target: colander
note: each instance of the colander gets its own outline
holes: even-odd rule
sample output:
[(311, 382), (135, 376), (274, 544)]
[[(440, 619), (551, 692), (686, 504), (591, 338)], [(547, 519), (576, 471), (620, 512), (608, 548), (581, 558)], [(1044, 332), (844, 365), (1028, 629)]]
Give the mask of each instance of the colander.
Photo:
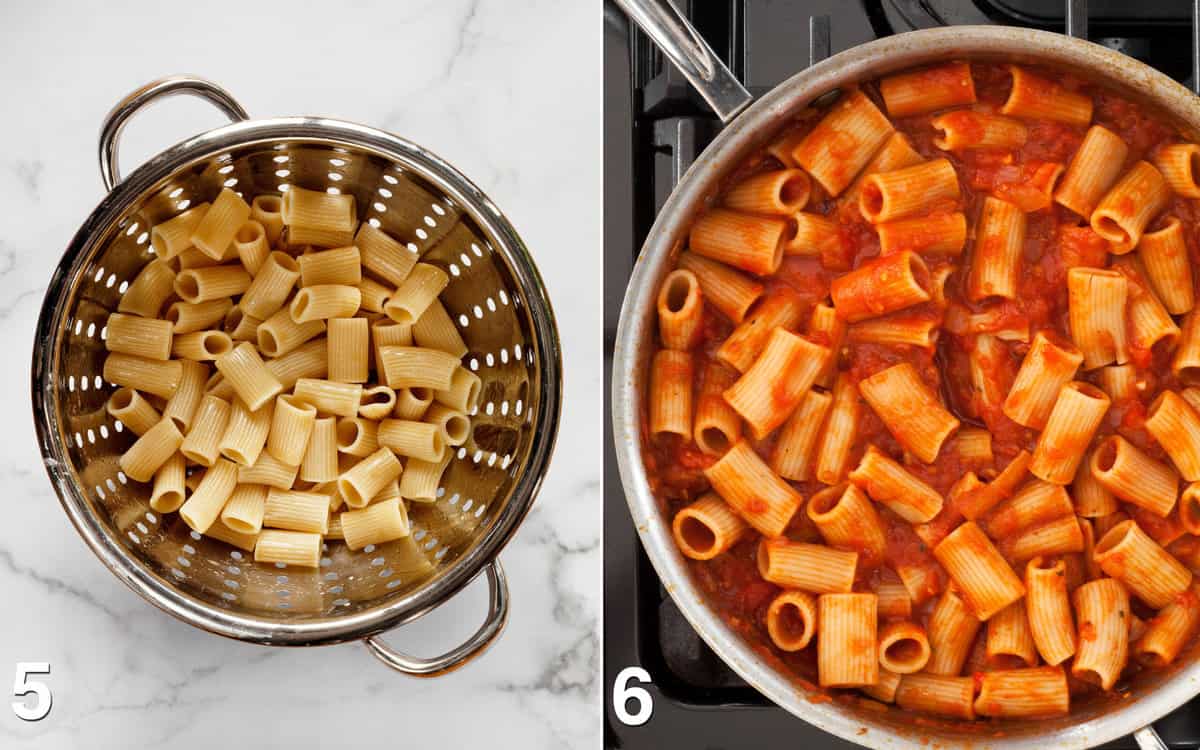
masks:
[[(386, 665), (415, 676), (437, 675), (461, 666), (483, 651), (503, 629), (508, 613), (508, 589), (497, 555), (529, 510), (548, 465), (557, 433), (561, 388), (560, 348), (553, 314), (543, 283), (524, 244), (502, 213), (476, 186), (442, 159), (413, 143), (377, 129), (334, 119), (295, 117), (252, 121), (228, 92), (203, 78), (175, 77), (154, 81), (126, 97), (106, 117), (100, 135), (100, 169), (108, 194), (80, 228), (51, 278), (38, 321), (32, 364), (32, 405), (45, 466), (63, 507), (83, 539), (116, 576), (150, 602), (187, 623), (218, 634), (260, 644), (302, 646), (361, 639)], [(148, 508), (148, 486), (128, 479), (119, 471), (118, 458), (135, 437), (104, 410), (113, 386), (102, 380), (104, 324), (133, 278), (153, 256), (149, 228), (191, 205), (214, 198), (224, 185), (248, 196), (282, 191), (289, 185), (354, 194), (361, 219), (376, 224), (449, 273), (450, 283), (441, 298), (470, 349), (463, 361), (483, 382), (470, 437), (449, 463), (434, 503), (412, 503), (410, 538), (353, 552), (337, 542), (326, 546), (319, 569), (306, 570), (255, 563), (252, 556), (193, 532), (175, 514), (160, 516)], [(234, 122), (169, 147), (122, 180), (116, 167), (120, 132), (130, 116), (152, 101), (176, 94), (190, 94), (211, 102)], [(485, 622), (467, 641), (439, 657), (422, 658), (395, 651), (377, 637), (381, 632), (420, 617), (456, 593), (483, 570), (491, 591)]]

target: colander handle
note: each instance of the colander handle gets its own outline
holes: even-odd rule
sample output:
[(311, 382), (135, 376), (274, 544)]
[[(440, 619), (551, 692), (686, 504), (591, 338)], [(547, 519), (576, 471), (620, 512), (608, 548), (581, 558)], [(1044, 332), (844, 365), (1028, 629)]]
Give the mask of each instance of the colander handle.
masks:
[(158, 99), (180, 94), (187, 94), (207, 100), (219, 109), (234, 122), (248, 120), (249, 116), (241, 105), (225, 90), (213, 82), (194, 76), (172, 76), (153, 81), (132, 92), (114, 106), (103, 121), (99, 141), (99, 156), (101, 176), (106, 189), (110, 191), (122, 180), (118, 166), (119, 138), (128, 119), (146, 105)]
[(434, 677), (454, 670), (468, 663), (488, 648), (505, 627), (509, 610), (509, 592), (505, 574), (499, 561), (495, 560), (485, 568), (489, 589), (489, 604), (486, 618), (482, 626), (465, 642), (444, 654), (433, 658), (415, 657), (395, 650), (375, 636), (364, 639), (364, 643), (374, 656), (393, 669), (415, 677)]

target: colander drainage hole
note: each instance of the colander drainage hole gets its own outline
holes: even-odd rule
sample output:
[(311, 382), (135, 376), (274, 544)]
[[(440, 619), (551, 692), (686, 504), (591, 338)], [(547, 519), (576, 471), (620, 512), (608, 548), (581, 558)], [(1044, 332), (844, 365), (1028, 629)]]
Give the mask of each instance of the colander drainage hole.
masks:
[(393, 589), (401, 585), (402, 585), (402, 581), (398, 579), (393, 579), (386, 584), (386, 589)]
[(390, 578), (394, 573), (393, 569), (388, 568), (384, 568), (386, 569), (380, 571), (379, 577), (384, 578)]
[(240, 561), (245, 557), (240, 551), (235, 550), (230, 552), (230, 555), (232, 559)]
[(232, 602), (237, 600), (236, 595), (231, 592), (223, 592), (221, 596), (224, 600)]
[(374, 567), (379, 567), (385, 564), (386, 560), (382, 557), (378, 557), (371, 560), (371, 565)]
[(336, 594), (340, 594), (344, 592), (344, 587), (340, 585), (336, 585), (329, 589), (330, 593)]
[(332, 559), (327, 557), (323, 557), (320, 561), (320, 567), (330, 567), (332, 564)]
[(240, 567), (234, 565), (230, 565), (226, 567), (227, 572), (233, 575), (240, 575), (242, 571), (241, 571)]
[(328, 581), (332, 581), (337, 580), (339, 576), (337, 572), (331, 571), (325, 574), (324, 578)]
[(231, 579), (227, 579), (224, 581), (224, 585), (232, 589), (236, 589), (240, 587), (240, 584), (236, 581)]
[(333, 601), (333, 605), (337, 607), (347, 606), (351, 603), (348, 599), (340, 598)]
[(191, 562), (186, 558), (182, 556), (177, 557), (177, 561), (182, 567), (187, 568), (191, 566)]
[(277, 584), (285, 584), (289, 582), (288, 576), (284, 575), (280, 575), (275, 578)]
[(369, 554), (375, 550), (376, 546), (373, 544), (367, 544), (363, 549), (364, 554)]

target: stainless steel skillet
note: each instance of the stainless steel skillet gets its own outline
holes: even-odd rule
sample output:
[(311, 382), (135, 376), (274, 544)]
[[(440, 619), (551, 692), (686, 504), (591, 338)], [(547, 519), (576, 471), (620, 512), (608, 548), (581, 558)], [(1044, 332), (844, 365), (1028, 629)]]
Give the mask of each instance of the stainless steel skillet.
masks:
[(766, 143), (801, 110), (823, 95), (844, 86), (911, 67), (955, 58), (1045, 65), (1087, 77), (1149, 107), (1192, 140), (1200, 136), (1200, 101), (1189, 90), (1144, 64), (1102, 47), (1055, 33), (997, 26), (963, 26), (918, 31), (886, 38), (847, 50), (800, 72), (755, 101), (674, 8), (658, 0), (616, 0), (690, 80), (727, 125), (684, 176), (663, 207), (640, 254), (626, 294), (615, 346), (612, 391), (614, 436), (620, 472), (634, 525), (661, 580), (693, 627), (730, 667), (768, 698), (795, 715), (839, 737), (875, 748), (914, 748), (940, 745), (1016, 749), (1089, 747), (1132, 733), (1143, 747), (1163, 747), (1150, 724), (1200, 693), (1200, 646), (1193, 644), (1169, 671), (1139, 676), (1128, 699), (1078, 707), (1067, 717), (1045, 721), (1004, 723), (1002, 735), (972, 731), (953, 724), (917, 725), (898, 710), (883, 715), (836, 702), (813, 702), (809, 691), (756, 652), (706, 604), (704, 592), (695, 585), (647, 482), (640, 439), (646, 358), (653, 350), (655, 293), (696, 214), (711, 200), (724, 176)]

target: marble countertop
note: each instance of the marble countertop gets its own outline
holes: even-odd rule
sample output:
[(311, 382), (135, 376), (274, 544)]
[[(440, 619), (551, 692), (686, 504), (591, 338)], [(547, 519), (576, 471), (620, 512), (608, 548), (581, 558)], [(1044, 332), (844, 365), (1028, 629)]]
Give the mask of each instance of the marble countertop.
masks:
[[(600, 449), (602, 412), (600, 330), (600, 26), (594, 2), (463, 0), (254, 3), (213, 0), (207, 3), (81, 2), (5, 2), (0, 9), (0, 87), (6, 111), (0, 122), (0, 344), (10, 363), (1, 369), (0, 481), (6, 490), (0, 544), (0, 678), (6, 686), (17, 661), (49, 661), (54, 708), (42, 722), (25, 723), (0, 704), (0, 746), (7, 748), (205, 747), (235, 738), (236, 745), (330, 747), (391, 740), (387, 747), (584, 748), (600, 744)], [(118, 98), (153, 78), (181, 71), (208, 77), (227, 87), (254, 116), (323, 114), (383, 127), (420, 143), (457, 165), (503, 208), (530, 246), (551, 290), (564, 346), (566, 395), (557, 455), (534, 510), (502, 556), (512, 587), (512, 616), (503, 638), (472, 666), (436, 680), (416, 681), (387, 670), (357, 644), (307, 649), (271, 649), (210, 636), (163, 614), (125, 587), (96, 560), (67, 522), (40, 464), (27, 397), (33, 330), (48, 278), (70, 238), (103, 195), (95, 157), (99, 121)], [(222, 122), (204, 103), (179, 98), (153, 108), (131, 121), (121, 155), (126, 169), (173, 142)], [(391, 642), (413, 653), (432, 654), (453, 645), (475, 629), (485, 608), (487, 586), (479, 579), (450, 604), (390, 636)]]

